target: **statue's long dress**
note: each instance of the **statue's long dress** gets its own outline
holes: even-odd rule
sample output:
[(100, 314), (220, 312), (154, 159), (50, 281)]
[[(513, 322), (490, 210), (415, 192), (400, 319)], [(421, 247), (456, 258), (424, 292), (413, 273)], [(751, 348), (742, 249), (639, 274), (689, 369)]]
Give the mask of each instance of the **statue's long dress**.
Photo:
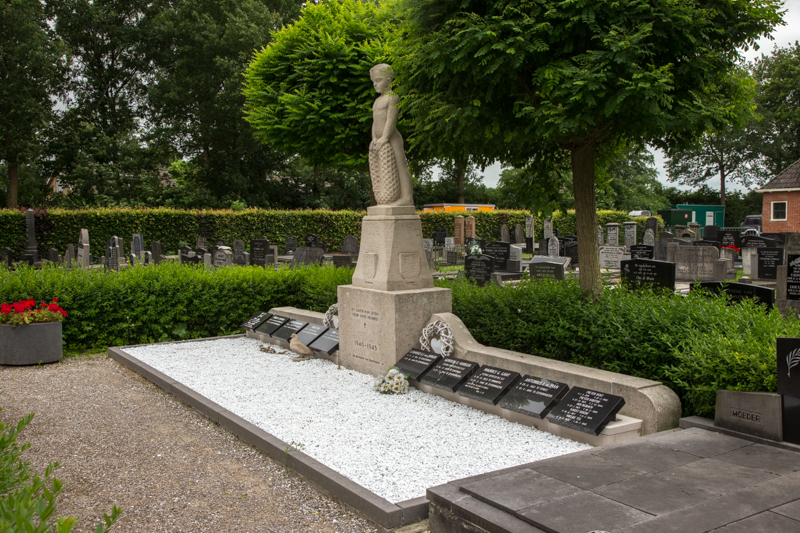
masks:
[(369, 155), (370, 175), (374, 196), (378, 205), (390, 204), (400, 198), (400, 178), (397, 160), (391, 143), (385, 143), (379, 148), (370, 150)]

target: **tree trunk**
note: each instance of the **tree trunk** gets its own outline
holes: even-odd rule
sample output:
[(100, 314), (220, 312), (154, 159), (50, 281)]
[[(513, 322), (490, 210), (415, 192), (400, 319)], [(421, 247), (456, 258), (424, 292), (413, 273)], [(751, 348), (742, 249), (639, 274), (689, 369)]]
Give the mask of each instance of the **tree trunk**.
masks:
[(726, 179), (726, 174), (722, 169), (720, 172), (720, 201), (722, 206), (726, 206), (726, 185), (725, 183)]
[(467, 166), (466, 162), (462, 160), (458, 160), (456, 163), (456, 179), (457, 183), (458, 193), (457, 203), (465, 203), (465, 198), (464, 194), (465, 190), (465, 183), (464, 185), (465, 178), (466, 166)]
[(19, 180), (18, 173), (18, 156), (16, 150), (12, 147), (10, 138), (6, 135), (5, 142), (7, 149), (7, 154), (6, 158), (8, 167), (8, 192), (7, 207), (10, 209), (18, 209), (18, 184)]
[(601, 285), (598, 242), (597, 235), (597, 220), (595, 190), (595, 167), (596, 143), (593, 139), (571, 151), (571, 157), (573, 177), (573, 190), (575, 203), (580, 279), (580, 285), (583, 290), (589, 292), (596, 298), (601, 293)]

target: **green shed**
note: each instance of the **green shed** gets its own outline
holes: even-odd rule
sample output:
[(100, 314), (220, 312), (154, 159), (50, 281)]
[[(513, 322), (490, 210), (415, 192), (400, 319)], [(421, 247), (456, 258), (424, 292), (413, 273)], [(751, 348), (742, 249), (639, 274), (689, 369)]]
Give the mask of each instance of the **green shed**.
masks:
[(658, 213), (664, 220), (666, 226), (683, 225), (687, 225), (691, 222), (696, 222), (702, 227), (710, 225), (715, 225), (721, 227), (725, 227), (725, 206), (717, 205), (701, 205), (679, 204), (677, 205), (671, 205), (669, 209), (659, 210)]

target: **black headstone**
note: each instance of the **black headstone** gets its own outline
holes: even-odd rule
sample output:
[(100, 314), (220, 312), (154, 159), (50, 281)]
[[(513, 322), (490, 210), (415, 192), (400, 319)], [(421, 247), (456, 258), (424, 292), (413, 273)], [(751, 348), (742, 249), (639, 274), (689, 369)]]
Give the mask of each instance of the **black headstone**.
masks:
[(264, 334), (270, 336), (287, 322), (290, 320), (288, 318), (279, 316), (273, 315), (265, 321), (255, 329), (256, 332)]
[(304, 246), (311, 248), (313, 247), (322, 249), (324, 251), (326, 246), (321, 242), (316, 234), (307, 234), (304, 239)]
[(358, 256), (360, 247), (358, 239), (355, 236), (349, 235), (344, 238), (343, 243), (341, 248), (341, 252), (344, 253)]
[(291, 263), (292, 266), (318, 264), (322, 262), (324, 254), (323, 250), (319, 248), (298, 247), (295, 253)]
[(768, 310), (773, 308), (775, 297), (775, 289), (764, 287), (750, 283), (726, 282), (715, 282), (700, 282), (692, 285), (690, 290), (705, 289), (715, 294), (724, 293), (729, 296), (729, 301), (733, 303), (737, 302), (746, 298), (754, 299), (766, 305)]
[(599, 435), (608, 423), (615, 420), (616, 415), (625, 404), (625, 400), (621, 397), (587, 389), (575, 386), (567, 394), (551, 411), (546, 417), (549, 422), (583, 432), (595, 435)]
[(425, 374), (419, 382), (433, 387), (454, 392), (468, 379), (478, 370), (479, 366), (477, 363), (456, 358), (448, 357), (443, 359)]
[(511, 243), (495, 241), (486, 244), (482, 249), (484, 254), (494, 257), (494, 270), (505, 271), (508, 267), (507, 263), (510, 257), (510, 249)]
[(575, 266), (579, 264), (578, 247), (577, 239), (571, 239), (566, 237), (559, 240), (560, 244), (563, 243), (563, 249), (560, 254), (564, 257), (569, 257), (571, 260), (570, 265)]
[(769, 247), (777, 247), (777, 241), (772, 239), (766, 238), (762, 236), (746, 236), (741, 237), (741, 247), (754, 247), (758, 248)]
[(800, 338), (778, 337), (777, 342), (777, 392), (782, 395), (783, 403), (783, 440), (796, 444), (800, 444)]
[(719, 234), (721, 230), (721, 226), (712, 225), (708, 225), (704, 227), (703, 234), (703, 238), (707, 240), (719, 241)]
[(783, 248), (776, 248), (766, 247), (764, 248), (757, 248), (758, 274), (757, 274), (759, 279), (777, 279), (777, 266), (783, 264)]
[(290, 320), (273, 332), (271, 337), (284, 340), (288, 342), (292, 333), (297, 334), (309, 323), (299, 320)]
[(343, 254), (332, 255), (333, 264), (335, 268), (353, 268), (352, 256), (348, 254), (342, 255)]
[(339, 349), (339, 334), (338, 329), (330, 328), (324, 334), (311, 343), (309, 347), (317, 351), (330, 355)]
[(267, 263), (267, 256), (270, 255), (270, 242), (266, 239), (250, 239), (250, 260), (252, 266), (266, 267)]
[(240, 266), (246, 266), (245, 253), (245, 244), (243, 240), (239, 239), (235, 239), (233, 249), (233, 263)]
[(298, 334), (298, 341), (305, 345), (309, 346), (329, 329), (324, 326), (315, 324), (307, 324)]
[(135, 233), (132, 235), (131, 248), (131, 253), (135, 255), (138, 259), (141, 253), (145, 251), (144, 246), (143, 233)]
[(789, 254), (787, 258), (787, 270), (786, 293), (786, 298), (789, 300), (800, 300), (800, 255), (794, 254)]
[(436, 227), (433, 232), (433, 240), (435, 246), (445, 246), (445, 240), (447, 237), (447, 229), (442, 227)]
[(494, 270), (495, 259), (490, 255), (470, 255), (465, 258), (465, 274), (467, 278), (475, 281), (478, 286), (482, 286), (491, 280), (491, 276)]
[(441, 355), (434, 353), (416, 349), (412, 349), (394, 365), (404, 373), (408, 374), (409, 378), (413, 380), (418, 381), (435, 365), (442, 359)]
[(285, 247), (284, 254), (288, 255), (295, 252), (297, 248), (297, 238), (293, 235), (288, 235), (285, 240)]
[(159, 241), (151, 241), (151, 249), (153, 257), (153, 263), (158, 264), (166, 259), (163, 253), (163, 247)]
[(741, 241), (740, 232), (735, 230), (726, 230), (718, 232), (718, 237), (724, 247), (728, 247), (732, 245), (737, 248), (741, 248)]
[(676, 269), (676, 264), (671, 262), (642, 259), (621, 260), (621, 279), (630, 286), (635, 287), (649, 286), (654, 289), (665, 288), (671, 290), (675, 290)]
[(564, 280), (564, 265), (559, 262), (533, 262), (528, 265), (528, 270), (531, 279), (541, 280), (542, 279)]
[(655, 247), (653, 246), (641, 244), (642, 245), (634, 245), (630, 246), (631, 259), (654, 259), (655, 251)]
[(515, 385), (521, 378), (519, 373), (489, 366), (483, 366), (468, 379), (458, 390), (459, 395), (485, 403), (496, 405), (509, 389)]
[(0, 257), (2, 257), (2, 262), (7, 266), (11, 268), (14, 257), (13, 250), (5, 246), (0, 252)]
[(57, 263), (58, 261), (58, 251), (54, 248), (49, 248), (48, 251), (48, 261), (52, 262), (53, 263)]
[(524, 414), (542, 420), (550, 411), (566, 394), (569, 388), (566, 384), (541, 378), (525, 375), (500, 401), (500, 407)]
[(261, 311), (255, 314), (249, 318), (239, 326), (246, 330), (253, 330), (255, 329), (272, 316), (270, 313)]

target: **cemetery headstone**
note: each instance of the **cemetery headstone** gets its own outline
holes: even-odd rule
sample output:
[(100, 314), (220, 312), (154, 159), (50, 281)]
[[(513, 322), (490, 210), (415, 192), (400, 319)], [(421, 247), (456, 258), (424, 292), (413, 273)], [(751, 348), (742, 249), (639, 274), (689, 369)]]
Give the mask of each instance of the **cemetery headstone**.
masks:
[(704, 239), (718, 241), (720, 241), (720, 238), (719, 234), (722, 228), (716, 225), (708, 225), (704, 227), (703, 234)]
[(253, 266), (266, 267), (268, 263), (267, 257), (270, 253), (270, 243), (268, 239), (250, 239), (250, 247), (251, 263)]
[(289, 342), (291, 334), (297, 334), (308, 325), (308, 322), (294, 319), (287, 322), (271, 334), (272, 338), (280, 339)]
[(774, 247), (762, 247), (757, 249), (758, 273), (757, 271), (758, 279), (777, 279), (777, 266), (783, 264), (783, 248)]
[(408, 375), (410, 380), (418, 381), (432, 368), (441, 361), (442, 356), (438, 354), (412, 348), (405, 356), (398, 360), (395, 366), (404, 373)]
[(604, 232), (602, 226), (598, 225), (597, 228), (598, 246), (603, 246), (604, 244)]
[(519, 373), (489, 366), (483, 366), (474, 373), (458, 390), (459, 395), (492, 405), (496, 405), (500, 400), (521, 378)]
[(213, 267), (213, 257), (211, 253), (205, 252), (196, 252), (196, 257), (198, 264), (201, 260), (206, 270), (211, 270)]
[(121, 266), (122, 265), (126, 264), (126, 259), (124, 239), (116, 237), (117, 246), (119, 249), (118, 260)]
[(344, 238), (341, 250), (342, 253), (358, 256), (360, 247), (358, 239), (354, 235), (349, 235)]
[(245, 265), (249, 265), (251, 264), (250, 259), (251, 261), (249, 252), (244, 252), (243, 255), (244, 259), (244, 263)]
[(674, 291), (676, 278), (676, 263), (646, 259), (631, 259), (621, 261), (621, 279), (633, 288), (647, 286), (655, 289), (665, 288)]
[(621, 261), (624, 259), (625, 251), (624, 246), (606, 245), (599, 247), (599, 253), (600, 267), (608, 269), (619, 269)]
[(547, 253), (548, 257), (559, 257), (559, 239), (554, 236), (548, 239)]
[(514, 228), (514, 238), (515, 244), (524, 244), (525, 242), (525, 238), (522, 226), (520, 224), (516, 224)]
[(64, 256), (63, 262), (66, 269), (70, 270), (75, 267), (76, 256), (75, 251), (75, 247), (71, 244), (72, 243), (68, 244), (66, 252)]
[(297, 246), (297, 239), (294, 235), (290, 235), (286, 237), (285, 244), (284, 255), (287, 255), (295, 253)]
[(254, 330), (264, 322), (269, 319), (272, 315), (267, 312), (262, 311), (253, 315), (240, 325), (240, 328), (247, 330)]
[(552, 217), (549, 216), (544, 219), (543, 225), (543, 239), (547, 240), (553, 236), (553, 226)]
[(789, 254), (787, 258), (787, 269), (786, 292), (786, 299), (791, 300), (800, 300), (800, 254)]
[(578, 244), (577, 239), (564, 238), (561, 242), (563, 243), (563, 256), (570, 257), (572, 266), (576, 266), (579, 265)]
[(153, 259), (154, 264), (158, 264), (166, 260), (163, 250), (162, 244), (158, 241), (151, 241), (151, 248)]
[(502, 408), (530, 416), (537, 419), (543, 419), (567, 393), (570, 388), (564, 383), (526, 375), (502, 398), (499, 404)]
[(11, 267), (13, 262), (14, 256), (13, 251), (10, 247), (5, 247), (0, 251), (0, 255), (2, 258), (2, 262), (6, 267)]
[(533, 253), (533, 241), (535, 233), (535, 226), (534, 219), (533, 215), (526, 215), (525, 222), (525, 238), (526, 248), (529, 253)]
[(619, 246), (619, 223), (610, 223), (606, 225), (606, 239), (607, 245), (612, 246)]
[(464, 244), (465, 240), (465, 236), (464, 217), (461, 215), (456, 215), (454, 223), (454, 237), (456, 245), (460, 245)]
[(468, 255), (465, 259), (465, 274), (467, 278), (475, 281), (478, 286), (482, 287), (491, 280), (491, 276), (495, 269), (495, 258), (491, 256), (483, 254), (477, 255)]
[(89, 236), (88, 229), (82, 228), (79, 233), (78, 245), (89, 245)]
[(448, 357), (441, 360), (420, 379), (420, 383), (451, 392), (456, 392), (459, 387), (464, 383), (478, 370), (479, 366), (477, 363), (452, 357)]
[(623, 224), (624, 228), (624, 241), (626, 248), (637, 244), (637, 222), (626, 222)]
[(339, 349), (339, 333), (338, 329), (330, 328), (322, 335), (310, 344), (308, 346), (314, 350), (330, 356)]
[(687, 281), (715, 281), (714, 270), (715, 262), (720, 258), (717, 249), (712, 247), (677, 246), (675, 259), (676, 267), (676, 279)]
[(247, 264), (245, 257), (245, 244), (243, 240), (239, 239), (235, 239), (233, 249), (233, 264), (241, 266), (246, 266)]
[(738, 249), (742, 247), (740, 233), (738, 230), (724, 230), (719, 232), (718, 233), (718, 237), (722, 244), (722, 246), (733, 246)]
[(564, 266), (562, 263), (552, 262), (533, 262), (528, 266), (528, 271), (531, 279), (540, 280), (545, 279), (564, 280)]
[(26, 228), (27, 242), (25, 256), (26, 261), (31, 265), (38, 262), (38, 253), (35, 229), (35, 217), (32, 209), (28, 209), (26, 213)]
[(107, 269), (114, 271), (119, 272), (120, 268), (120, 261), (121, 251), (119, 247), (115, 246), (110, 246), (107, 250)]
[(448, 249), (452, 249), (455, 245), (455, 241), (453, 237), (445, 237), (445, 245)]
[(498, 239), (502, 242), (509, 242), (509, 244), (511, 240), (510, 235), (510, 231), (507, 225), (506, 224), (502, 224), (500, 230), (500, 239)]
[(690, 287), (690, 291), (694, 291), (700, 289), (705, 289), (715, 294), (723, 293), (727, 294), (731, 303), (737, 302), (747, 298), (755, 300), (766, 305), (768, 310), (773, 308), (775, 300), (775, 289), (764, 287), (750, 283), (724, 282), (713, 281), (694, 284)]
[(778, 243), (775, 239), (766, 238), (762, 236), (748, 236), (746, 235), (741, 237), (741, 248), (748, 248), (752, 247), (756, 248), (765, 247), (778, 247)]
[(655, 247), (650, 245), (643, 244), (639, 245), (634, 245), (630, 247), (630, 251), (631, 259), (655, 259)]
[(795, 444), (800, 444), (800, 338), (778, 337), (777, 342), (777, 392), (783, 396), (783, 440)]
[(276, 315), (271, 315), (268, 319), (255, 328), (256, 333), (257, 332), (271, 337), (273, 333), (289, 321), (289, 318)]
[(49, 248), (48, 251), (48, 261), (52, 263), (57, 263), (58, 261), (58, 251), (54, 248)]
[(316, 234), (307, 234), (304, 239), (304, 245), (309, 248), (314, 247), (321, 247), (319, 239)]
[(303, 344), (310, 347), (311, 344), (328, 331), (327, 327), (320, 325), (312, 324), (308, 324), (297, 334), (298, 338), (298, 341)]
[(644, 245), (655, 246), (655, 235), (651, 228), (650, 230), (649, 228), (644, 231), (642, 242)]
[(354, 268), (352, 261), (352, 256), (345, 254), (337, 254), (332, 256), (333, 264), (335, 268)]
[(512, 244), (509, 248), (509, 258), (507, 262), (507, 271), (517, 273), (522, 271), (522, 265), (523, 251), (521, 247)]
[(446, 228), (440, 227), (434, 228), (433, 236), (434, 246), (445, 246), (445, 240), (447, 236), (447, 232)]
[(651, 230), (654, 237), (658, 234), (658, 219), (655, 217), (649, 217), (646, 222), (645, 231)]
[(144, 250), (144, 246), (143, 235), (142, 233), (134, 233), (132, 236), (131, 253), (138, 258)]
[(222, 247), (227, 247), (227, 244), (225, 240), (223, 239), (217, 239), (215, 245), (217, 248)]
[(315, 247), (311, 248), (307, 247), (298, 247), (291, 262), (291, 266), (319, 264), (322, 262), (324, 254), (323, 249)]
[(617, 414), (625, 404), (625, 400), (621, 397), (575, 386), (566, 395), (550, 412), (546, 418), (549, 422), (583, 432), (595, 435), (599, 435), (608, 423), (615, 420)]
[(776, 441), (783, 441), (783, 427), (782, 398), (780, 394), (764, 392), (751, 392), (728, 390), (717, 390), (714, 425), (723, 428)]
[(227, 267), (232, 266), (233, 262), (233, 254), (229, 247), (225, 246), (219, 246), (217, 250), (213, 255), (213, 266), (216, 268), (223, 268)]
[(208, 249), (208, 242), (206, 238), (204, 237), (198, 237), (197, 241), (196, 239), (195, 249), (201, 248), (205, 249)]
[(472, 237), (477, 237), (476, 230), (476, 220), (474, 216), (469, 216), (465, 218), (465, 238)]
[(510, 243), (495, 241), (486, 244), (482, 249), (484, 254), (494, 257), (494, 270), (506, 271), (508, 267), (508, 261), (510, 257)]
[(143, 266), (150, 266), (153, 262), (153, 256), (152, 252), (148, 251), (144, 251), (142, 255), (142, 262)]

